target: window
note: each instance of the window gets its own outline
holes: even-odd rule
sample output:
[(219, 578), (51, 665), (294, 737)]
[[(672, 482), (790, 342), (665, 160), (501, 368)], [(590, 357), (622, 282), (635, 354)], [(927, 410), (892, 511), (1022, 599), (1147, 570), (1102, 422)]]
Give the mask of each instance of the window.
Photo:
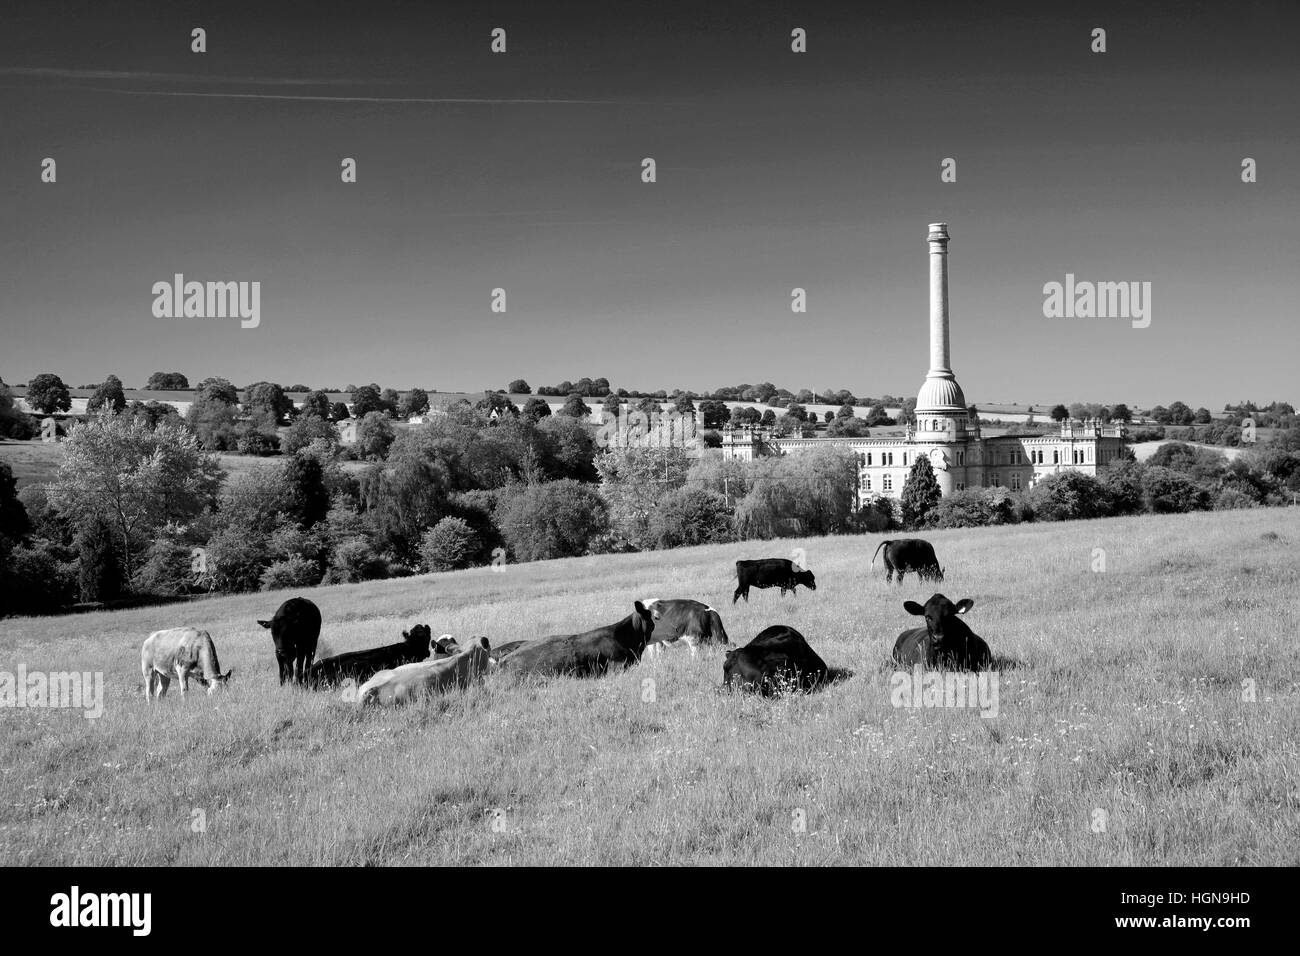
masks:
[(866, 491), (872, 491), (872, 483), (869, 475), (863, 478), (863, 486)]
[(960, 450), (957, 453), (957, 463), (960, 467), (965, 465), (965, 452)]
[(886, 473), (883, 477), (883, 482), (882, 486), (883, 490), (887, 492), (892, 490), (892, 476)]
[(1019, 491), (1021, 488), (1021, 474), (1017, 472), (1012, 474), (1011, 479), (1011, 486), (1012, 490)]
[(1060, 463), (1060, 454), (1059, 450), (1053, 449), (1053, 465)]
[(965, 490), (965, 485), (962, 481), (955, 484), (955, 490), (960, 491)]

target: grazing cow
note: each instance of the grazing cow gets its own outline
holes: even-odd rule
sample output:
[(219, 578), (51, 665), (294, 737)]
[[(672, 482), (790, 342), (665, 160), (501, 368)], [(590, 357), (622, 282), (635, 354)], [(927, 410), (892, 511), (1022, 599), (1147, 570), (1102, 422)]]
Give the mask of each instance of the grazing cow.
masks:
[(279, 607), (270, 621), (258, 620), (258, 624), (270, 630), (275, 647), (281, 686), (291, 677), (299, 686), (304, 683), (314, 657), (321, 627), (321, 615), (318, 607), (309, 600), (297, 597), (287, 600)]
[(393, 705), (415, 702), (444, 692), (455, 687), (467, 687), (481, 680), (488, 667), (490, 643), (486, 637), (473, 638), (464, 649), (450, 657), (407, 664), (377, 673), (361, 686), (357, 694), (358, 705), (374, 704)]
[(781, 691), (783, 687), (793, 685), (804, 691), (811, 690), (827, 678), (828, 668), (797, 630), (785, 625), (775, 625), (764, 630), (746, 646), (732, 650), (727, 653), (723, 668), (724, 684), (748, 690), (757, 690), (765, 696), (771, 696)]
[(206, 687), (209, 695), (228, 684), (233, 670), (221, 674), (215, 646), (208, 632), (188, 627), (179, 627), (153, 632), (143, 643), (141, 651), (141, 668), (145, 683), (145, 701), (159, 700), (164, 696), (174, 675), (180, 682), (182, 700), (186, 695), (189, 677), (193, 676)]
[(872, 560), (872, 568), (876, 557), (884, 548), (884, 564), (887, 572), (886, 581), (890, 582), (894, 573), (898, 575), (898, 583), (902, 584), (904, 573), (913, 570), (921, 581), (930, 579), (940, 583), (944, 577), (943, 569), (939, 567), (935, 551), (930, 543), (922, 539), (883, 540), (878, 546)]
[(781, 596), (789, 590), (792, 594), (796, 593), (796, 585), (801, 584), (810, 590), (817, 590), (813, 572), (799, 568), (789, 559), (778, 559), (739, 560), (735, 563), (738, 585), (733, 595), (733, 606), (742, 595), (748, 601), (750, 586), (763, 589), (775, 586), (779, 587)]
[(954, 604), (942, 594), (935, 593), (923, 606), (913, 601), (905, 601), (903, 606), (911, 614), (925, 616), (925, 626), (906, 630), (899, 635), (893, 650), (893, 659), (896, 664), (907, 666), (922, 665), (930, 669), (980, 670), (988, 668), (992, 662), (990, 648), (958, 616), (966, 613), (973, 605), (973, 599), (964, 599)]
[(634, 601), (634, 613), (616, 623), (574, 635), (551, 635), (524, 643), (507, 656), (499, 659), (499, 668), (519, 674), (598, 676), (615, 666), (626, 667), (639, 662), (647, 644), (651, 641), (655, 625), (651, 612), (641, 601)]
[(379, 671), (425, 660), (430, 657), (431, 630), (427, 625), (418, 624), (403, 633), (404, 642), (381, 647), (347, 653), (317, 661), (309, 668), (306, 684), (313, 690), (333, 685), (350, 678), (357, 684), (362, 684)]
[(691, 656), (695, 657), (698, 644), (716, 641), (724, 645), (730, 643), (719, 615), (713, 608), (694, 600), (682, 599), (650, 599), (643, 603), (651, 612), (654, 623), (654, 641), (646, 648), (646, 655), (655, 656), (664, 648), (684, 645), (690, 648)]

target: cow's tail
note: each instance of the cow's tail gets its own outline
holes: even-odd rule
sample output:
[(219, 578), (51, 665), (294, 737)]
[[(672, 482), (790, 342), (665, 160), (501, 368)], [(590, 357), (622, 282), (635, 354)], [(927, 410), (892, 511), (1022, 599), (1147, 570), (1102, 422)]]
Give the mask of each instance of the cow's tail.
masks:
[(874, 562), (880, 551), (883, 547), (892, 543), (890, 540), (882, 540), (878, 546), (874, 554), (871, 562), (871, 566), (874, 567)]
[(710, 609), (708, 613), (711, 634), (714, 640), (719, 641), (724, 645), (729, 644), (729, 640), (719, 614), (716, 610)]

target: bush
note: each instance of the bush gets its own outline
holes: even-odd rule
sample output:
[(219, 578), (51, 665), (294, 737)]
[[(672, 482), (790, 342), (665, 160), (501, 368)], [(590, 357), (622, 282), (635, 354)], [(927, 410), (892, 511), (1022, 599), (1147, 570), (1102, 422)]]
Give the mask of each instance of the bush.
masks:
[(339, 439), (336, 427), (330, 422), (313, 415), (304, 415), (295, 420), (285, 431), (280, 440), (281, 451), (287, 455), (293, 455), (317, 441), (323, 441), (326, 447), (332, 451), (338, 447)]
[(479, 538), (466, 520), (458, 517), (444, 517), (433, 527), (427, 530), (422, 537), (419, 551), (425, 568), (434, 572), (454, 570), (469, 567), (480, 548)]
[(660, 499), (650, 517), (648, 532), (653, 546), (662, 549), (706, 544), (731, 540), (731, 514), (724, 497), (716, 492), (698, 488), (684, 487), (671, 492)]
[(277, 561), (266, 568), (260, 578), (261, 590), (266, 591), (314, 586), (321, 581), (321, 571), (315, 562), (299, 555), (293, 555), (286, 559)]
[(235, 525), (219, 530), (207, 543), (206, 570), (202, 578), (204, 585), (210, 590), (226, 592), (258, 591), (262, 573), (273, 560), (267, 536), (252, 526)]
[(265, 457), (280, 454), (281, 444), (278, 437), (254, 430), (249, 430), (239, 437), (236, 443), (237, 450), (243, 454)]
[(143, 564), (137, 573), (134, 583), (135, 589), (141, 593), (168, 596), (184, 595), (192, 591), (197, 575), (191, 546), (183, 541), (166, 537), (156, 539), (149, 547)]
[(1101, 484), (1091, 476), (1080, 472), (1066, 471), (1044, 477), (1026, 496), (1036, 520), (1053, 521), (1086, 519), (1104, 516), (1108, 513)]
[(1214, 510), (1232, 510), (1257, 507), (1258, 502), (1248, 494), (1236, 487), (1229, 486), (1221, 489), (1215, 498), (1213, 506)]
[(588, 552), (591, 541), (607, 529), (608, 520), (605, 502), (591, 486), (569, 479), (529, 486), (503, 495), (496, 511), (498, 526), (511, 551), (520, 562), (582, 555)]
[(351, 538), (339, 543), (334, 550), (324, 582), (329, 584), (348, 583), (385, 578), (389, 576), (389, 562), (377, 554), (371, 544), (363, 538)]
[(1003, 488), (972, 488), (954, 492), (939, 501), (931, 513), (931, 522), (935, 528), (963, 528), (1005, 524), (1014, 522), (1014, 510), (1011, 496)]
[(355, 451), (358, 457), (374, 461), (385, 459), (394, 440), (395, 433), (387, 414), (381, 411), (371, 411), (364, 415), (358, 424)]
[(30, 546), (12, 547), (6, 540), (0, 539), (0, 614), (33, 614), (52, 613), (70, 606), (75, 600), (78, 589), (76, 562), (60, 562), (56, 548), (49, 542), (39, 538)]
[(1209, 509), (1211, 502), (1211, 492), (1197, 484), (1185, 475), (1168, 468), (1147, 466), (1143, 475), (1143, 487), (1146, 509), (1154, 513), (1179, 513)]

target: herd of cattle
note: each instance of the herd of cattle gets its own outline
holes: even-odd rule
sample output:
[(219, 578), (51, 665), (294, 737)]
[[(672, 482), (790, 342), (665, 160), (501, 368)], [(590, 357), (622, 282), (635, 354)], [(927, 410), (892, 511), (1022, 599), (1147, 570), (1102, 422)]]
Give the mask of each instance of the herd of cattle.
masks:
[[(285, 601), (270, 619), (256, 622), (271, 632), (282, 686), (287, 682), (311, 689), (353, 686), (358, 704), (403, 704), (479, 681), (491, 667), (517, 676), (599, 676), (614, 668), (625, 668), (670, 646), (687, 645), (694, 656), (698, 644), (731, 644), (717, 610), (690, 599), (634, 601), (632, 613), (616, 623), (581, 632), (511, 642), (492, 648), (487, 638), (475, 637), (464, 648), (448, 634), (435, 640), (429, 627), (420, 623), (403, 633), (401, 643), (343, 654), (313, 662), (323, 618), (312, 601), (297, 597)], [(770, 696), (785, 689), (811, 690), (828, 681), (832, 672), (797, 630), (786, 625), (769, 626), (746, 645), (726, 652), (722, 683)], [(908, 600), (902, 605), (910, 614), (924, 617), (924, 626), (902, 631), (891, 654), (895, 665), (951, 670), (981, 670), (993, 665), (989, 647), (959, 618), (971, 609), (971, 599), (954, 602), (936, 593), (924, 605)], [(146, 700), (160, 700), (175, 676), (184, 696), (191, 677), (212, 692), (230, 682), (231, 671), (222, 672), (210, 633), (188, 626), (156, 631), (142, 644), (141, 663)], [(749, 596), (749, 588), (779, 587), (782, 596), (800, 585), (816, 591), (814, 575), (786, 558), (736, 561), (737, 586), (732, 601)], [(922, 580), (943, 580), (933, 547), (919, 538), (881, 542), (888, 582), (911, 570)]]

